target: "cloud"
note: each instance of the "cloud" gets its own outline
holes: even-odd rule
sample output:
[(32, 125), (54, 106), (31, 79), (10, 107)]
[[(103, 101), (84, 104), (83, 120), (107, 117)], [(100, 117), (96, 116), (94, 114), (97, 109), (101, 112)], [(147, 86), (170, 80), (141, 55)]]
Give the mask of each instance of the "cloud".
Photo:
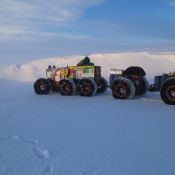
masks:
[(39, 31), (41, 26), (43, 25), (47, 26), (50, 25), (51, 27), (58, 26), (76, 21), (82, 14), (86, 8), (97, 5), (98, 4), (104, 0), (48, 0), (28, 0), (24, 1), (18, 0), (1, 0), (0, 3), (0, 32), (4, 31), (5, 27), (3, 26), (6, 26), (8, 32), (10, 32), (10, 30), (13, 34), (15, 30), (16, 31), (17, 28), (23, 29), (23, 31)]
[(14, 25), (9, 25), (11, 24), (6, 25), (2, 25), (1, 23), (0, 28), (0, 35), (3, 34), (3, 35), (6, 34), (16, 34), (21, 33), (26, 30), (27, 30), (27, 29), (20, 26)]
[(169, 4), (170, 6), (174, 6), (175, 8), (175, 0), (169, 0)]

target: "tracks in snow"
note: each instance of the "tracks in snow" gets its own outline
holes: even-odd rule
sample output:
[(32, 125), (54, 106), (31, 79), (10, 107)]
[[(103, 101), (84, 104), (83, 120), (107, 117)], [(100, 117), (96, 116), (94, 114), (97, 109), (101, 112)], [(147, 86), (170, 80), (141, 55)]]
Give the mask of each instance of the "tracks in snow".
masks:
[[(16, 141), (21, 142), (27, 145), (31, 148), (32, 152), (36, 158), (37, 158), (43, 161), (47, 164), (45, 167), (43, 167), (40, 174), (43, 175), (53, 175), (54, 173), (54, 166), (51, 164), (46, 163), (50, 161), (46, 161), (51, 157), (49, 150), (40, 144), (38, 140), (27, 138), (20, 135), (15, 135), (9, 136), (3, 135), (5, 136), (0, 136), (0, 142), (7, 141)], [(16, 167), (15, 170), (18, 170), (18, 167)], [(18, 156), (17, 154), (16, 156)]]

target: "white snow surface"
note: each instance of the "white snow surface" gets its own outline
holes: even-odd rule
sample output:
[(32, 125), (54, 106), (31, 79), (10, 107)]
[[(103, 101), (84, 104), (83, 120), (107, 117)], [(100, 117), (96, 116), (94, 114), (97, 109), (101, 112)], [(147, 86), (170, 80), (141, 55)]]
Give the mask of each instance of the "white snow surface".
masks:
[[(109, 75), (109, 70), (113, 68), (125, 69), (130, 66), (140, 66), (145, 69), (148, 78), (153, 79), (154, 76), (158, 74), (162, 74), (162, 72), (165, 72), (174, 71), (175, 67), (175, 55), (174, 53), (162, 52), (158, 53), (144, 52), (125, 52), (123, 53), (102, 54), (98, 54), (90, 55), (91, 61), (95, 63), (95, 65), (98, 65), (102, 67), (102, 74), (107, 78)], [(40, 77), (45, 77), (45, 71), (49, 64), (50, 65), (55, 65), (58, 67), (63, 66), (68, 66), (66, 65), (72, 66), (76, 65), (80, 60), (84, 58), (84, 56), (71, 56), (73, 57), (57, 58), (52, 58), (39, 60), (31, 62), (26, 64), (18, 65), (13, 65), (6, 67), (1, 68), (0, 73), (0, 79), (16, 80), (20, 81), (31, 82), (35, 80)]]
[[(148, 93), (141, 97), (136, 97), (130, 100), (116, 100), (112, 98), (110, 88), (103, 94), (92, 97), (68, 96), (62, 96), (57, 93), (52, 93), (48, 95), (35, 95), (33, 88), (33, 80), (42, 73), (43, 69), (53, 60), (53, 63), (57, 65), (67, 64), (71, 60), (72, 65), (82, 58), (78, 57), (75, 58), (58, 60), (57, 59), (43, 60), (36, 61), (25, 65), (17, 66), (13, 70), (13, 66), (6, 69), (6, 78), (3, 76), (0, 81), (0, 175), (166, 175), (175, 175), (175, 107), (166, 105), (161, 101), (159, 93)], [(131, 65), (140, 60), (137, 65), (144, 66), (149, 70), (151, 76), (154, 72), (170, 71), (175, 64), (173, 55), (155, 55), (151, 55), (147, 53), (124, 53), (120, 59), (120, 54), (109, 54), (109, 60), (107, 55), (92, 55), (93, 61), (105, 67), (104, 72), (104, 76), (108, 77), (108, 69), (117, 67), (122, 68)], [(10, 79), (28, 81), (29, 82), (9, 81)], [(25, 73), (19, 79), (19, 74), (23, 72)], [(127, 64), (126, 60), (131, 61)], [(132, 62), (129, 58), (133, 58)], [(8, 75), (8, 70), (11, 70)]]

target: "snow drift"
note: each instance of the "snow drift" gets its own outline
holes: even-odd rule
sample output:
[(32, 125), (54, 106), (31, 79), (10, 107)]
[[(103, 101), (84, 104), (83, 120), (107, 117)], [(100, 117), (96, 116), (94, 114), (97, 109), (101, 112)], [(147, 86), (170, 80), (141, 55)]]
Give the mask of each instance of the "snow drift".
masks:
[[(102, 54), (98, 54), (90, 55), (91, 61), (95, 63), (96, 65), (100, 65), (102, 68), (102, 73), (107, 79), (109, 75), (109, 70), (112, 68), (116, 68), (125, 69), (130, 66), (140, 66), (144, 68), (147, 73), (147, 78), (151, 79), (155, 76), (153, 75), (161, 74), (164, 72), (174, 71), (175, 69), (175, 54), (171, 53), (159, 53), (139, 52), (127, 52), (123, 53)], [(52, 58), (39, 60), (31, 62), (26, 64), (20, 65), (10, 65), (12, 66), (2, 68), (0, 72), (0, 79), (16, 80), (30, 82), (35, 80), (40, 77), (45, 77), (45, 69), (46, 69), (48, 65), (64, 66), (71, 65), (76, 65), (80, 60), (84, 58), (84, 56), (72, 56), (74, 57), (58, 58)]]

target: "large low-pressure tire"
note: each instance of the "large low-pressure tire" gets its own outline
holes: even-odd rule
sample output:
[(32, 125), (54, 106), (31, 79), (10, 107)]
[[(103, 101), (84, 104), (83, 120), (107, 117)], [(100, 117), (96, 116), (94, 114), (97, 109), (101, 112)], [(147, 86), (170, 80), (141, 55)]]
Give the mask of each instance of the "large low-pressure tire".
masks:
[(106, 91), (108, 84), (107, 80), (105, 78), (101, 77), (98, 83), (97, 92), (98, 93), (102, 93)]
[[(135, 86), (135, 95), (141, 96), (142, 95), (146, 92), (148, 84), (148, 83), (145, 77), (139, 77), (139, 79), (135, 81), (133, 79), (133, 82)], [(132, 82), (132, 79), (131, 80)]]
[(136, 66), (130, 66), (132, 67), (128, 67), (124, 72), (125, 77), (126, 76), (131, 75), (143, 76), (147, 75), (146, 74), (143, 68)]
[(51, 86), (49, 81), (47, 79), (41, 78), (37, 80), (34, 84), (34, 89), (36, 94), (43, 95), (49, 94), (50, 90), (51, 90)]
[(148, 84), (148, 83), (145, 77), (146, 74), (143, 68), (136, 66), (133, 66), (129, 67), (124, 71), (124, 75), (128, 78), (134, 83), (135, 87), (135, 95), (139, 95), (139, 96), (144, 94), (146, 91)]
[(87, 78), (83, 79), (79, 80), (79, 81), (77, 85), (77, 91), (80, 96), (85, 96), (89, 97), (95, 95), (97, 91), (97, 86), (94, 80), (90, 78)]
[(120, 78), (115, 79), (113, 83), (112, 84), (111, 89), (112, 87), (112, 94), (115, 99), (130, 99), (134, 97), (135, 93), (135, 87), (132, 81), (127, 78), (122, 77), (118, 77)]
[(59, 90), (61, 95), (68, 95), (66, 96), (74, 95), (76, 92), (76, 85), (72, 79), (66, 78), (67, 79), (62, 79), (59, 83)]
[(171, 78), (167, 80), (163, 83), (163, 84), (161, 88), (160, 93), (162, 100), (167, 104), (171, 105), (175, 105), (175, 78)]
[(136, 88), (136, 93), (135, 94), (140, 96), (141, 95), (145, 94), (147, 89), (147, 82), (145, 77), (141, 77), (139, 83), (137, 90)]

